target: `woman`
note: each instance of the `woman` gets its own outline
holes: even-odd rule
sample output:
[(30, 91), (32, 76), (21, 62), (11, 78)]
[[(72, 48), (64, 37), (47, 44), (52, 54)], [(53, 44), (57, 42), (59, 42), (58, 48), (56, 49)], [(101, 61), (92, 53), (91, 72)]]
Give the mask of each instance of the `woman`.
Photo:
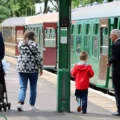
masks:
[(32, 110), (37, 108), (35, 108), (36, 96), (36, 88), (38, 79), (39, 69), (40, 71), (40, 75), (44, 74), (43, 73), (43, 68), (42, 59), (40, 53), (40, 52), (37, 45), (35, 41), (35, 36), (34, 32), (30, 31), (27, 31), (24, 35), (24, 40), (19, 43), (18, 46), (18, 47), (20, 54), (17, 61), (17, 69), (19, 76), (19, 80), (20, 88), (18, 102), (18, 111), (23, 111), (22, 104), (23, 106), (25, 99), (26, 95), (26, 91), (28, 82), (29, 79), (30, 85), (30, 97), (29, 102), (31, 111)]

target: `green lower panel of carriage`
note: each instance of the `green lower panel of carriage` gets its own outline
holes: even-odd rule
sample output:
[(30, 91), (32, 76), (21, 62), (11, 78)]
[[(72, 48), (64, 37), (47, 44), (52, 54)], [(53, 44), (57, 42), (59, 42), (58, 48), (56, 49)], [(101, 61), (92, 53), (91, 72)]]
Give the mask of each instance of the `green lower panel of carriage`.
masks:
[(96, 87), (99, 87), (108, 90), (113, 90), (112, 81), (112, 76), (111, 72), (112, 70), (111, 66), (109, 69), (107, 66), (107, 62), (111, 55), (111, 50), (110, 50), (112, 43), (110, 39), (109, 40), (110, 31), (114, 28), (119, 28), (120, 23), (120, 19), (119, 17), (115, 18), (117, 17), (113, 18), (95, 19), (84, 20), (76, 21), (71, 22), (73, 23), (71, 27), (71, 67), (73, 67), (76, 63), (80, 62), (79, 57), (79, 53), (82, 51), (87, 51), (89, 55), (88, 63), (92, 65), (93, 69), (95, 74), (93, 78), (90, 79), (90, 83), (96, 85)]

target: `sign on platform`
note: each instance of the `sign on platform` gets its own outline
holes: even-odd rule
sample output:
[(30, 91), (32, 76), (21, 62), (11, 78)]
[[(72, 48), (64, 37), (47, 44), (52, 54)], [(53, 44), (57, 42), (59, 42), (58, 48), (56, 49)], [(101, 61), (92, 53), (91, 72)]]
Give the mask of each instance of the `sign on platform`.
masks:
[(61, 39), (60, 43), (63, 44), (67, 44), (67, 37), (61, 37)]

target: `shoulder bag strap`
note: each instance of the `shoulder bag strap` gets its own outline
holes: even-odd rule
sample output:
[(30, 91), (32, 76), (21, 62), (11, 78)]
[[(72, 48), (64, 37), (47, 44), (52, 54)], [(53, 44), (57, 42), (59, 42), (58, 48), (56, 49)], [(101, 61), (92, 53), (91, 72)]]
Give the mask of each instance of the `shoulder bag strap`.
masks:
[(34, 54), (33, 52), (30, 48), (29, 45), (26, 45), (29, 49), (33, 56), (35, 56), (35, 52)]

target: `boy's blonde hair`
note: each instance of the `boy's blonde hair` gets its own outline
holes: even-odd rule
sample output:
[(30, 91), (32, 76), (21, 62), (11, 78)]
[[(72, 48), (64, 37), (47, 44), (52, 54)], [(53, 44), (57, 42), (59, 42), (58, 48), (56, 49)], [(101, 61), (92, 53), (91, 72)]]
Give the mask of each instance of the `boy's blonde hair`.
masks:
[(80, 60), (86, 60), (88, 57), (88, 53), (85, 51), (81, 52), (80, 53)]

